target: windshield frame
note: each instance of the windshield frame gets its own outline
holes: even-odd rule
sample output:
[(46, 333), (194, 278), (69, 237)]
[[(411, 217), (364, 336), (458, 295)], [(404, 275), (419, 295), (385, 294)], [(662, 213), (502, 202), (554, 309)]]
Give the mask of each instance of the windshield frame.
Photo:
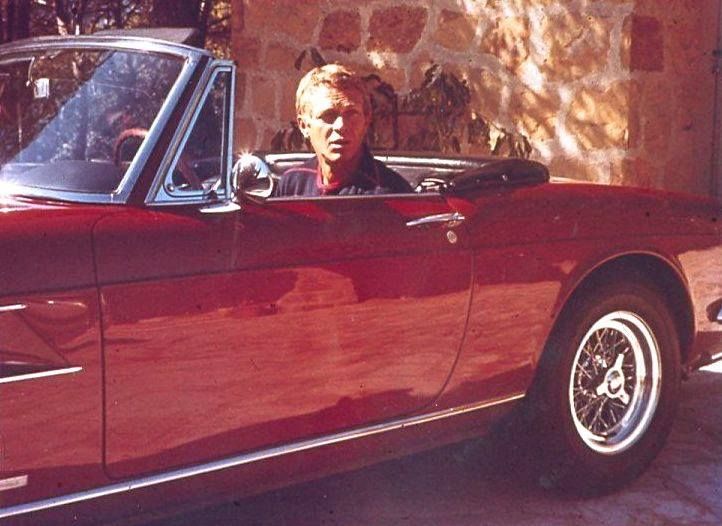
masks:
[(115, 190), (108, 193), (93, 193), (59, 190), (4, 183), (0, 188), (0, 195), (17, 195), (83, 203), (126, 203), (146, 164), (182, 95), (185, 88), (193, 76), (199, 64), (210, 54), (204, 50), (159, 40), (134, 37), (81, 37), (42, 37), (0, 46), (0, 62), (7, 62), (32, 52), (70, 49), (85, 50), (97, 50), (101, 49), (156, 54), (180, 58), (183, 62), (181, 70), (156, 116), (142, 145)]

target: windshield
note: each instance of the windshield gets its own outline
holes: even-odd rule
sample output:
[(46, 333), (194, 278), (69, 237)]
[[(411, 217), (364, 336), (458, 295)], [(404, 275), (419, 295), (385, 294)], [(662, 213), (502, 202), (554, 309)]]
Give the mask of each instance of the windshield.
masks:
[(182, 58), (121, 50), (93, 49), (57, 49), (49, 51), (18, 55), (0, 61), (0, 182), (50, 190), (89, 193), (111, 193), (117, 188), (180, 73), (183, 65)]

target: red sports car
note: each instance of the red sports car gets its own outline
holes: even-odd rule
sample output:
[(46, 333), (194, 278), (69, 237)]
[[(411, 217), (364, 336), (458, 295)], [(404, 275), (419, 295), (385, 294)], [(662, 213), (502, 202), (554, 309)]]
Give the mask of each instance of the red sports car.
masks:
[(150, 506), (223, 492), (250, 493), (478, 435), (515, 407), (524, 411), (545, 460), (548, 481), (574, 491), (606, 491), (640, 474), (661, 448), (674, 413), (681, 376), (722, 356), (722, 207), (715, 200), (679, 194), (551, 180), (544, 165), (524, 160), (388, 156), (381, 158), (411, 182), (415, 193), (311, 198), (268, 198), (274, 179), (309, 154), (245, 156), (233, 166), (234, 66), (203, 51), (174, 42), (119, 36), (36, 39), (0, 47), (0, 518), (25, 516), (32, 524), (91, 500), (101, 507), (127, 498)]

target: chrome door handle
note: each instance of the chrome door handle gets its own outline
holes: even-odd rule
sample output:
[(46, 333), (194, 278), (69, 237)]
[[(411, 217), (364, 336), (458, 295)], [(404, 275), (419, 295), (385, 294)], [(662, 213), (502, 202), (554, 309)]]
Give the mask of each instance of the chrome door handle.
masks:
[(453, 228), (458, 226), (467, 218), (458, 212), (451, 213), (438, 214), (426, 216), (406, 222), (406, 227), (413, 227), (433, 224), (438, 223), (444, 223), (449, 228)]

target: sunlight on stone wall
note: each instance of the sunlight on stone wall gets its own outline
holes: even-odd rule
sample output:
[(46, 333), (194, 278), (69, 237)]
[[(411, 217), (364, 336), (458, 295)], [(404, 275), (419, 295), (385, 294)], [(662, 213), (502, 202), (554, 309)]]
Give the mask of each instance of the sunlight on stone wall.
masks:
[[(233, 57), (239, 64), (236, 149), (269, 148), (273, 133), (294, 120), (294, 97), (297, 80), (312, 64), (309, 50), (314, 47), (326, 60), (346, 63), (365, 73), (376, 72), (401, 95), (419, 86), (428, 67), (437, 63), (465, 80), (471, 90), (471, 110), (498, 125), (525, 135), (533, 145), (532, 157), (548, 163), (556, 175), (605, 183), (663, 187), (709, 194), (711, 186), (712, 118), (715, 79), (713, 51), (716, 47), (719, 0), (522, 0), (350, 1), (245, 0), (233, 17)], [(470, 144), (461, 144), (463, 153), (476, 153)]]

